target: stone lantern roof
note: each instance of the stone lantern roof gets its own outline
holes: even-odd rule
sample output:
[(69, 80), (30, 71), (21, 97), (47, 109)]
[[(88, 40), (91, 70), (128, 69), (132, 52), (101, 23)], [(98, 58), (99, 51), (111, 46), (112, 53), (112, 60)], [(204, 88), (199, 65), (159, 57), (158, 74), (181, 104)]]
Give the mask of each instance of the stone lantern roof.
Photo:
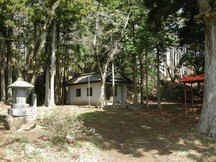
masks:
[(22, 81), (24, 80), (20, 77), (16, 80), (18, 81), (16, 81), (7, 87), (10, 88), (32, 88), (35, 87), (31, 84), (25, 81)]

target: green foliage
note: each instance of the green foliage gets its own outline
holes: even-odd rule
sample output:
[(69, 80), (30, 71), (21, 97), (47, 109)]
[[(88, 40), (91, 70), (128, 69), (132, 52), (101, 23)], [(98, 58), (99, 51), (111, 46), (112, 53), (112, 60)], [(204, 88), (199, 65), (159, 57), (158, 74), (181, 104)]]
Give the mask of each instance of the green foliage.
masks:
[(194, 19), (194, 16), (199, 13), (199, 10), (198, 5), (196, 0), (189, 1), (185, 0), (180, 1), (176, 0), (161, 1), (153, 0), (154, 1), (148, 0), (144, 0), (144, 3), (148, 10), (148, 16), (147, 23), (148, 27), (150, 30), (155, 32), (160, 31), (160, 34), (163, 30), (169, 33), (169, 37), (171, 36), (176, 40), (178, 36), (180, 39), (180, 45), (186, 45), (197, 44), (203, 43), (204, 37), (204, 35), (203, 30), (204, 32), (203, 24), (199, 21)]
[[(82, 52), (78, 54), (80, 56), (78, 62), (83, 62), (84, 66), (83, 66), (85, 70), (87, 64), (87, 68), (95, 71), (98, 71), (98, 69), (95, 65), (95, 59), (93, 53), (93, 47), (92, 49), (93, 40), (95, 33), (96, 32), (98, 33), (97, 38), (97, 45), (96, 45), (98, 50), (99, 60), (102, 66), (104, 66), (105, 65), (108, 58), (115, 45), (115, 43), (118, 43), (118, 49), (117, 53), (121, 53), (122, 44), (119, 42), (122, 36), (123, 30), (129, 10), (127, 13), (125, 9), (121, 8), (123, 2), (119, 1), (115, 1), (109, 0), (111, 1), (102, 1), (100, 6), (99, 13), (99, 20), (98, 31), (96, 31), (95, 30), (95, 19), (97, 7), (97, 3), (95, 0), (92, 4), (91, 9), (87, 16), (82, 19), (78, 25), (79, 25), (80, 29), (82, 29), (82, 33), (81, 35), (82, 41), (79, 46)], [(85, 58), (87, 57), (88, 59)]]
[(183, 65), (189, 67), (193, 66), (195, 73), (202, 73), (204, 68), (204, 27), (203, 23), (199, 20), (194, 18), (199, 13), (199, 9), (198, 4), (196, 0), (189, 1), (185, 0), (180, 1), (176, 0), (159, 1), (155, 0), (144, 0), (144, 4), (148, 10), (148, 17), (146, 22), (148, 29), (154, 33), (157, 40), (156, 42), (156, 46), (159, 50), (160, 54), (162, 58), (164, 57), (163, 53), (167, 48), (171, 48), (180, 46), (184, 48), (187, 52), (183, 56), (180, 61), (179, 65)]
[[(58, 0), (28, 1), (30, 0), (0, 0), (0, 32), (3, 38), (8, 38), (13, 45), (10, 63), (15, 67), (15, 71), (21, 71), (25, 74), (32, 70), (31, 66), (35, 66), (37, 70), (31, 75), (39, 75), (50, 63), (49, 58), (51, 50), (51, 39), (52, 35), (51, 28), (53, 19), (57, 22), (57, 49), (56, 53), (58, 64), (59, 74), (63, 74), (62, 69), (71, 70), (71, 74), (98, 71), (93, 53), (92, 45), (95, 32), (95, 19), (98, 2), (102, 3), (99, 10), (99, 25), (97, 39), (97, 45), (101, 65), (105, 64), (117, 42), (118, 48), (115, 57), (115, 64), (116, 70), (126, 73), (131, 79), (134, 72), (137, 76), (136, 81), (140, 84), (140, 74), (143, 64), (141, 61), (144, 56), (147, 51), (148, 55), (147, 61), (143, 65), (148, 64), (148, 71), (153, 88), (155, 76), (155, 48), (159, 49), (160, 57), (163, 58), (166, 48), (178, 46), (179, 42), (181, 46), (187, 46), (191, 57), (183, 56), (181, 63), (185, 65), (192, 64), (199, 66), (199, 70), (202, 69), (203, 61), (200, 65), (197, 61), (203, 58), (196, 59), (192, 54), (198, 52), (203, 53), (204, 47), (200, 45), (204, 39), (203, 34), (204, 27), (202, 23), (194, 20), (194, 15), (198, 13), (198, 8), (197, 3), (193, 0), (189, 2), (185, 0), (181, 1), (175, 0), (160, 1), (156, 0), (143, 0), (145, 1), (133, 0), (128, 1), (114, 0), (101, 1), (93, 0), (61, 0), (56, 10), (52, 12), (52, 7)], [(39, 54), (29, 55), (31, 53), (35, 53), (39, 47), (41, 35), (45, 30), (46, 38), (46, 48), (42, 48)], [(6, 48), (1, 48), (1, 53), (6, 53)], [(132, 70), (132, 65), (135, 65), (136, 71)], [(125, 24), (128, 15), (129, 18), (128, 24)], [(2, 47), (6, 41), (1, 41)], [(11, 35), (6, 34), (11, 30)], [(3, 56), (0, 61), (4, 62)]]

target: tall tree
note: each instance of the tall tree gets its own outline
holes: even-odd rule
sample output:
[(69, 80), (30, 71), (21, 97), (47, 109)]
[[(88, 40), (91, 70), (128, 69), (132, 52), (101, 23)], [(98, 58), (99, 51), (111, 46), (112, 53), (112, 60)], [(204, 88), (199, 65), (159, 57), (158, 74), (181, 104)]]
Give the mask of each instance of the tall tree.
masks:
[(48, 104), (49, 107), (55, 106), (55, 100), (54, 96), (55, 92), (54, 94), (55, 85), (54, 83), (55, 77), (56, 65), (56, 61), (55, 63), (56, 59), (56, 22), (57, 21), (53, 20), (53, 24), (52, 39), (52, 51), (51, 58), (50, 73), (50, 96), (49, 96), (50, 98)]
[(198, 18), (201, 18), (205, 24), (205, 78), (204, 95), (202, 111), (200, 119), (198, 126), (198, 131), (202, 133), (208, 133), (214, 136), (216, 136), (216, 119), (214, 114), (216, 113), (215, 105), (216, 103), (216, 86), (214, 83), (216, 79), (216, 75), (214, 75), (216, 67), (216, 15), (216, 1), (212, 0), (198, 0), (199, 8), (199, 15), (195, 16)]
[[(122, 59), (124, 63), (120, 63), (125, 66), (123, 71), (127, 73), (125, 74), (130, 74), (133, 81), (133, 100), (134, 104), (138, 104), (138, 91), (140, 95), (140, 101), (141, 107), (143, 107), (144, 99), (145, 95), (147, 99), (147, 95), (146, 91), (148, 90), (148, 86), (149, 86), (148, 82), (151, 77), (148, 77), (149, 71), (156, 69), (154, 68), (147, 68), (152, 64), (154, 64), (150, 61), (149, 57), (153, 57), (152, 56), (154, 49), (156, 40), (154, 36), (148, 29), (146, 23), (147, 16), (147, 12), (146, 8), (142, 5), (140, 1), (132, 0), (134, 1), (130, 1), (130, 7), (132, 10), (131, 19), (130, 19), (124, 39), (124, 51), (125, 55), (123, 59)], [(148, 100), (146, 100), (146, 103), (148, 103)], [(147, 79), (144, 78), (146, 77)]]
[[(27, 56), (27, 64), (25, 68), (26, 71), (31, 70), (33, 71), (33, 75), (32, 75), (27, 79), (31, 82), (34, 83), (35, 80), (37, 76), (36, 74), (41, 70), (38, 68), (38, 64), (40, 61), (40, 59), (45, 42), (47, 34), (47, 31), (52, 21), (56, 14), (56, 11), (60, 4), (61, 0), (56, 0), (58, 1), (55, 1), (49, 5), (48, 5), (49, 7), (44, 9), (50, 9), (49, 13), (48, 10), (44, 18), (45, 20), (40, 33), (39, 34), (37, 38), (34, 42), (34, 47), (32, 50), (28, 50), (30, 51)], [(34, 60), (32, 59), (30, 58), (34, 58)], [(46, 4), (41, 4), (44, 5)]]
[[(120, 2), (112, 1), (107, 1), (110, 3), (106, 3), (98, 2), (96, 11), (95, 22), (95, 27), (94, 31), (95, 31), (93, 39), (93, 50), (95, 57), (99, 70), (101, 77), (101, 91), (99, 100), (99, 104), (102, 109), (104, 107), (105, 95), (105, 84), (108, 68), (111, 62), (114, 58), (114, 57), (119, 51), (120, 42), (123, 37), (125, 28), (127, 27), (128, 22), (130, 15), (130, 11), (126, 17), (120, 12), (117, 10), (120, 4)], [(106, 9), (101, 5), (105, 5), (108, 9), (109, 7), (110, 11), (106, 11)], [(117, 12), (114, 16), (113, 12)], [(110, 41), (111, 36), (113, 41)], [(102, 13), (99, 11), (103, 9)], [(101, 18), (104, 17), (103, 19)]]
[(1, 89), (1, 96), (0, 94), (1, 98), (0, 101), (1, 101), (5, 102), (6, 100), (6, 87), (5, 82), (6, 84), (5, 79), (5, 61), (6, 63), (5, 58), (5, 50), (6, 52), (5, 45), (5, 41), (4, 37), (0, 31), (0, 63), (1, 69), (0, 67), (1, 76), (0, 74), (1, 82), (0, 80), (1, 86), (0, 91)]
[(15, 62), (11, 60), (14, 60), (15, 54), (15, 42), (17, 38), (15, 36), (15, 30), (13, 29), (17, 29), (17, 26), (20, 25), (18, 20), (19, 18), (20, 12), (22, 12), (26, 11), (25, 6), (26, 1), (22, 1), (18, 0), (14, 1), (7, 1), (3, 0), (1, 1), (0, 2), (0, 20), (1, 18), (0, 25), (1, 40), (2, 44), (4, 41), (5, 45), (5, 48), (1, 48), (2, 52), (2, 64), (3, 64), (1, 69), (6, 71), (5, 72), (5, 79), (3, 76), (3, 70), (2, 73), (2, 91), (6, 91), (6, 93), (2, 92), (3, 97), (4, 97), (6, 102), (11, 102), (12, 100), (12, 93), (11, 89), (6, 89), (7, 86), (12, 83), (12, 74), (14, 63)]

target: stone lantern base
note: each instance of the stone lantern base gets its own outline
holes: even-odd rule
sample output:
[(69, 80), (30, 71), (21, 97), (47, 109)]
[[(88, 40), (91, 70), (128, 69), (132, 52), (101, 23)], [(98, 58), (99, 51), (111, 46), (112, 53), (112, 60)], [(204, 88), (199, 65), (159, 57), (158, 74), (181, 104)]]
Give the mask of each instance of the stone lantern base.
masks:
[(26, 130), (30, 129), (36, 125), (36, 107), (29, 107), (29, 104), (20, 103), (18, 104), (13, 104), (9, 110), (8, 108), (8, 115), (6, 121), (7, 121), (8, 129), (14, 131), (18, 130), (19, 129)]
[(6, 119), (7, 123), (7, 126), (9, 130), (13, 131), (20, 130), (20, 129), (23, 130), (27, 130), (31, 129), (35, 127), (37, 123), (36, 120), (36, 118), (32, 118), (32, 115), (31, 117), (25, 116), (27, 117), (16, 117), (9, 115), (8, 115)]
[(29, 107), (29, 104), (13, 104), (9, 110), (8, 108), (8, 115), (6, 120), (8, 125), (8, 129), (15, 131), (19, 129), (27, 130), (30, 129), (36, 125), (36, 107)]

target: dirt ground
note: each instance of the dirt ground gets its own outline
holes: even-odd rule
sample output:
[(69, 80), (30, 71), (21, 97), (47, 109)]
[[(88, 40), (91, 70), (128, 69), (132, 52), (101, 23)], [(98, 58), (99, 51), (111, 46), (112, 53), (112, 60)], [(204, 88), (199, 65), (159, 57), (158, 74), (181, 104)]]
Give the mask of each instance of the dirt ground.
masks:
[[(196, 133), (196, 126), (199, 119), (200, 107), (196, 107), (194, 112), (188, 109), (185, 113), (182, 104), (170, 103), (162, 103), (162, 110), (157, 110), (156, 105), (152, 104), (150, 110), (146, 111), (138, 109), (120, 108), (122, 109), (107, 108), (103, 110), (92, 108), (75, 108), (68, 106), (64, 107), (62, 106), (56, 107), (62, 111), (66, 109), (74, 113), (79, 116), (78, 118), (83, 121), (85, 126), (94, 132), (94, 136), (95, 137), (81, 143), (86, 146), (76, 150), (67, 158), (62, 159), (60, 158), (64, 153), (64, 157), (67, 157), (68, 152), (60, 152), (54, 149), (50, 150), (48, 149), (51, 145), (45, 145), (50, 154), (47, 153), (43, 156), (41, 155), (36, 161), (97, 161), (108, 162), (112, 161), (119, 162), (146, 162), (144, 161), (151, 162), (182, 161), (186, 162), (201, 161), (216, 161), (216, 150), (215, 139), (202, 135)], [(18, 142), (11, 139), (18, 139), (25, 142), (25, 152), (31, 152), (31, 149), (39, 149), (37, 144), (42, 142), (41, 134), (43, 130), (41, 129), (36, 129), (29, 131), (13, 132), (5, 130), (4, 121), (7, 107), (1, 104), (0, 109), (0, 161), (18, 161), (17, 156), (13, 159), (9, 157), (10, 153), (8, 150), (15, 145), (19, 148)], [(47, 160), (43, 159), (44, 157), (53, 153), (57, 156)], [(35, 161), (34, 156), (28, 157), (28, 161)], [(30, 146), (27, 140), (23, 140), (30, 138), (32, 142)], [(40, 154), (45, 154), (40, 147)], [(84, 159), (80, 156), (86, 154)], [(18, 157), (23, 159), (23, 154)], [(85, 153), (91, 151), (90, 155)], [(17, 151), (12, 153), (19, 154)]]

